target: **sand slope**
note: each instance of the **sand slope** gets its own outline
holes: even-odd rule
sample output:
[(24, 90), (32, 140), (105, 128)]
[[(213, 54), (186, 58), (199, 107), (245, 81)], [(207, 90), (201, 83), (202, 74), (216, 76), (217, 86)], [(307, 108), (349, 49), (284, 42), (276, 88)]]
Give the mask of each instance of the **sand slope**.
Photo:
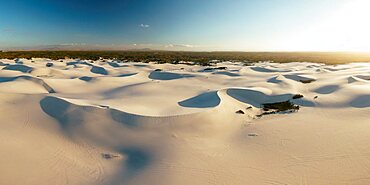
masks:
[[(197, 66), (162, 64), (120, 63), (113, 61), (85, 61), (75, 60), (53, 61), (45, 59), (21, 60), (17, 63), (5, 59), (0, 61), (0, 184), (13, 185), (68, 185), (168, 184), (187, 185), (241, 184), (337, 184), (370, 184), (370, 115), (370, 63), (359, 63), (336, 66), (308, 63), (258, 63), (252, 66), (245, 66), (239, 63), (220, 63), (215, 67), (228, 67), (224, 70)], [(261, 116), (263, 104), (288, 100), (300, 106), (299, 112), (274, 114)], [(302, 94), (304, 98), (292, 100), (294, 94)], [(51, 67), (45, 67), (48, 62), (54, 63)]]

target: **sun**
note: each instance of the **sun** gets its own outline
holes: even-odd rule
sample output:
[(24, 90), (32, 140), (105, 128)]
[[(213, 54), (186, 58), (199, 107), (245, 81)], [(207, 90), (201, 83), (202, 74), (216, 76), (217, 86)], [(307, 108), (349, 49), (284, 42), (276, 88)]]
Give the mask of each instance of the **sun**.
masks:
[(296, 31), (291, 35), (289, 35), (283, 47), (288, 50), (309, 51), (351, 51), (370, 52), (370, 1), (364, 0), (356, 0), (352, 1), (347, 1), (343, 3), (324, 14), (320, 16), (323, 18), (319, 21), (311, 23), (307, 23), (304, 29)]
[(357, 0), (359, 1), (354, 1), (344, 4), (342, 8), (338, 13), (338, 17), (336, 22), (332, 25), (334, 29), (333, 32), (337, 30), (340, 34), (344, 36), (345, 40), (345, 44), (347, 44), (348, 50), (355, 51), (370, 51), (370, 10), (369, 12), (370, 6), (370, 1), (364, 0)]

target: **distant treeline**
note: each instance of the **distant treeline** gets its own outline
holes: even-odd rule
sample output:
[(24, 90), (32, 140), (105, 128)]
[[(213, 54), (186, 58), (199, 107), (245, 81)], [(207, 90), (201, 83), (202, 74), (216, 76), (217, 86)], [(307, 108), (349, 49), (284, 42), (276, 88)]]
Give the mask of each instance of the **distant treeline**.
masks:
[(0, 52), (0, 58), (14, 59), (17, 58), (25, 58), (29, 59), (34, 58), (47, 58), (55, 60), (69, 58), (87, 60), (97, 60), (101, 58), (106, 59), (114, 59), (124, 61), (147, 62), (170, 63), (177, 63), (181, 61), (192, 62), (199, 64), (207, 64), (212, 61), (235, 61), (248, 62), (271, 61), (280, 63), (291, 62), (313, 62), (331, 64), (337, 64), (355, 62), (370, 62), (370, 53), (331, 52), (191, 52), (169, 51), (8, 51), (6, 52)]

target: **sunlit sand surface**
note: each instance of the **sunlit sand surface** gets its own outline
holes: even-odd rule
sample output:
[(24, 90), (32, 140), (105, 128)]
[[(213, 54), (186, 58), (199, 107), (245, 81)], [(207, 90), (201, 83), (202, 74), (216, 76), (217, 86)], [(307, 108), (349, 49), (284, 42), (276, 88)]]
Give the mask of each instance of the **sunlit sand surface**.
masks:
[[(211, 69), (197, 65), (140, 63), (121, 63), (113, 61), (88, 61), (72, 60), (54, 61), (45, 59), (23, 60), (18, 61), (2, 59), (0, 65), (0, 185), (66, 185), (173, 184), (179, 185), (250, 184), (337, 184), (370, 184), (370, 63), (355, 63), (334, 66), (314, 63), (257, 63), (251, 66), (228, 62), (219, 63)], [(266, 104), (287, 102), (300, 110), (266, 110)]]

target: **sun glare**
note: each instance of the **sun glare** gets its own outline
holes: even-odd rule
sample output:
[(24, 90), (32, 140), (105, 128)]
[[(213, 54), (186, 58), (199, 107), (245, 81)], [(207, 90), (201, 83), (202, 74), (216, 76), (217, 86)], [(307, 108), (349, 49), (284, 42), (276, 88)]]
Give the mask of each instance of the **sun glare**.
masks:
[(370, 22), (369, 24), (370, 16), (370, 1), (364, 0), (358, 0), (356, 1), (346, 2), (324, 15), (323, 16), (321, 21), (312, 24), (308, 23), (305, 29), (298, 31), (290, 37), (291, 39), (287, 41), (283, 48), (288, 50), (335, 51), (353, 51), (370, 52)]

